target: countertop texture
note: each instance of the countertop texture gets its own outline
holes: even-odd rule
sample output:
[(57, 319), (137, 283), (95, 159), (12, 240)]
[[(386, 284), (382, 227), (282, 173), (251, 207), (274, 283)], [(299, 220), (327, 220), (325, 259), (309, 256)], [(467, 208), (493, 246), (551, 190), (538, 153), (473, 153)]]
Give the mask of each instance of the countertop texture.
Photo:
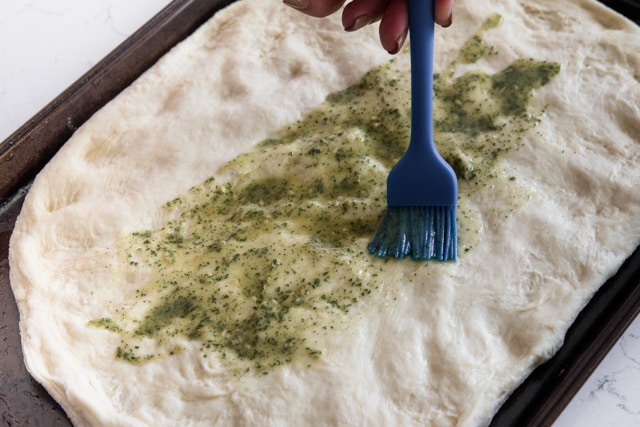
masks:
[[(16, 2), (0, 1), (0, 120), (0, 141), (5, 139), (37, 112), (170, 2), (166, 0), (93, 0), (89, 2), (82, 0), (25, 0)], [(635, 320), (557, 420), (553, 427), (593, 426), (614, 427), (640, 426), (640, 318)], [(6, 408), (6, 402), (0, 401), (0, 422), (6, 420), (2, 415)]]

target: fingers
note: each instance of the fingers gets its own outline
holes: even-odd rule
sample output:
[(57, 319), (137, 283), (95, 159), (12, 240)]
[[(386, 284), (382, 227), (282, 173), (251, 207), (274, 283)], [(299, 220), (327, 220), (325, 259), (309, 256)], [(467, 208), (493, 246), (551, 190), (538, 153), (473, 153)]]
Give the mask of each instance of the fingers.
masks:
[[(379, 34), (382, 46), (391, 54), (395, 54), (402, 48), (408, 32), (408, 9), (407, 0), (352, 0), (344, 8), (342, 14), (342, 23), (346, 31), (354, 31), (380, 20)], [(324, 17), (335, 13), (342, 7), (346, 0), (283, 0), (284, 4), (294, 8), (305, 14), (316, 17)], [(444, 27), (452, 25), (454, 0), (434, 0), (434, 18), (436, 23)]]
[(354, 31), (379, 20), (382, 16), (390, 0), (352, 0), (344, 9), (342, 15), (342, 23), (346, 31)]
[(407, 0), (353, 0), (343, 9), (342, 20), (344, 28), (348, 31), (354, 31), (374, 22), (381, 20), (379, 30), (381, 45), (390, 53), (396, 53), (402, 47), (407, 34), (408, 23)]
[(434, 16), (435, 22), (443, 27), (447, 27), (452, 24), (454, 0), (434, 0)]
[(332, 14), (341, 8), (345, 0), (283, 0), (284, 4), (294, 8), (305, 14), (316, 17), (325, 17)]
[(408, 15), (408, 8), (406, 0), (391, 0), (385, 10), (380, 23), (379, 30), (379, 35), (382, 46), (386, 50), (391, 54), (397, 53), (402, 47), (405, 41), (408, 31), (409, 24)]
[[(407, 0), (353, 0), (344, 7), (342, 18), (343, 26), (348, 31), (354, 31), (381, 19), (379, 30), (381, 44), (390, 54), (395, 54), (402, 48), (408, 32), (408, 9)], [(454, 0), (434, 0), (434, 18), (436, 23), (444, 27), (449, 27), (452, 23)]]

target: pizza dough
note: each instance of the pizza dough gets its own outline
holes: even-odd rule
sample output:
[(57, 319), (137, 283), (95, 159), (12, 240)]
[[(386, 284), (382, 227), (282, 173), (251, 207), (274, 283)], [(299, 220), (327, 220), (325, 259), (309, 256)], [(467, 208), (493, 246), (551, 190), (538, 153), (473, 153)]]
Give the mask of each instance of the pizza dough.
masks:
[[(446, 156), (458, 163), (462, 194), (459, 215), (462, 251), (457, 263), (420, 263), (377, 259), (365, 251), (384, 206), (384, 187), (360, 182), (366, 176), (378, 184), (390, 166), (367, 148), (382, 125), (392, 127), (391, 137), (407, 134), (407, 50), (392, 61), (380, 47), (375, 26), (345, 35), (336, 16), (324, 20), (306, 17), (270, 0), (241, 0), (216, 15), (80, 128), (36, 178), (17, 221), (10, 248), (11, 283), (19, 308), (26, 367), (63, 407), (75, 425), (484, 425), (527, 375), (561, 346), (564, 334), (582, 307), (640, 243), (640, 140), (639, 28), (594, 1), (458, 1), (454, 28), (437, 31), (436, 45), (441, 99), (449, 92), (469, 97), (458, 109), (441, 103), (440, 122), (472, 105), (491, 120), (492, 130), (442, 128), (440, 138), (454, 144)], [(522, 92), (523, 108), (506, 113), (494, 81), (515, 64), (558, 64), (557, 68)], [(252, 341), (242, 338), (247, 330), (223, 322), (228, 316), (242, 322), (257, 312), (271, 314), (253, 322)], [(349, 160), (356, 171), (353, 179), (329, 180), (346, 172), (339, 162)], [(193, 283), (195, 270), (205, 291), (192, 293), (177, 278)], [(205, 229), (227, 232), (228, 238), (208, 241)], [(210, 259), (200, 255), (186, 241), (208, 247)], [(312, 160), (328, 153), (335, 163), (320, 166)], [(205, 296), (209, 313), (194, 324)], [(268, 224), (268, 231), (252, 232), (246, 224)], [(225, 211), (219, 201), (245, 201)], [(247, 277), (259, 264), (262, 280)], [(328, 116), (341, 122), (338, 128), (321, 121)], [(371, 69), (358, 89), (335, 93), (356, 84)], [(398, 142), (376, 144), (377, 149), (400, 146)], [(257, 265), (262, 250), (274, 256)], [(273, 177), (288, 178), (279, 191)], [(467, 80), (475, 82), (459, 93), (459, 83)], [(275, 356), (265, 353), (268, 344), (278, 349)], [(318, 131), (317, 143), (306, 134)]]

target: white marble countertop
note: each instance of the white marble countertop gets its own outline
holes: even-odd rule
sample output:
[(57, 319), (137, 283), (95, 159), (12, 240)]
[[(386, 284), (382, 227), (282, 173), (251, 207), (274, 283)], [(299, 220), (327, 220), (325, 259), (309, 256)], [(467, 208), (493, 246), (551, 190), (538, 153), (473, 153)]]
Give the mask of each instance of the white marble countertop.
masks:
[[(0, 8), (0, 142), (6, 138), (149, 19), (171, 1), (165, 0), (30, 0), (15, 1), (1, 0)], [(554, 427), (592, 426), (607, 427), (640, 426), (640, 319), (637, 319), (631, 326), (554, 424)]]

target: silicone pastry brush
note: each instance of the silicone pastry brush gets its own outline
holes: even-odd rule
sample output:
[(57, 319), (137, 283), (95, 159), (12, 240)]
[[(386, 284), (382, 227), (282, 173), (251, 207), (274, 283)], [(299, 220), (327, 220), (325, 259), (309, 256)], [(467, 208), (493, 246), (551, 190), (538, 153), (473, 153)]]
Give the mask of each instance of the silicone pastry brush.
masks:
[(435, 259), (440, 261), (457, 260), (456, 210), (458, 186), (455, 172), (437, 151), (433, 135), (433, 62), (434, 40), (434, 0), (409, 0), (410, 53), (411, 57), (411, 135), (408, 149), (398, 163), (392, 168), (387, 181), (387, 210), (369, 247), (371, 253), (381, 257), (403, 258), (408, 255), (417, 260)]

